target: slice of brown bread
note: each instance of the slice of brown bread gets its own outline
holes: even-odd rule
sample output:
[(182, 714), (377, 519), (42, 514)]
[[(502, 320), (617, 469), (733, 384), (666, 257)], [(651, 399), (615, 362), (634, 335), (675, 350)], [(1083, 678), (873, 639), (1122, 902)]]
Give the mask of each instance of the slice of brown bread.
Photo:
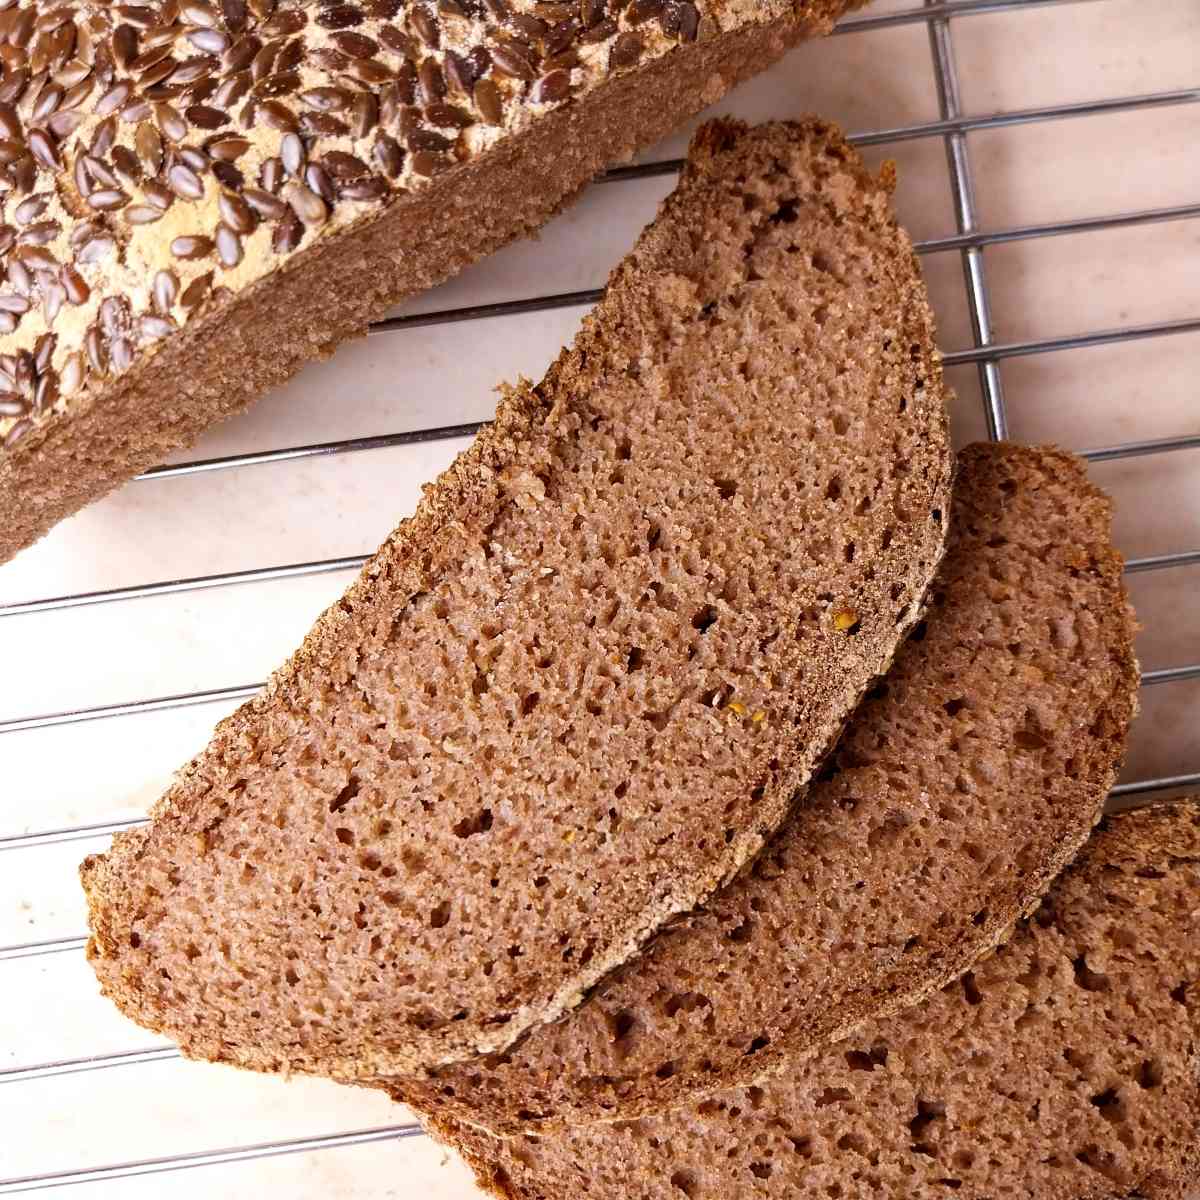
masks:
[(916, 618), (943, 548), (952, 464), (932, 320), (911, 245), (890, 214), (889, 179), (876, 180), (834, 128), (817, 121), (755, 128), (719, 121), (698, 133), (679, 186), (610, 281), (606, 298), (537, 388), (522, 386), (506, 396), (494, 424), (442, 478), (262, 694), (225, 722), (156, 808), (154, 822), (83, 864), (93, 934), (88, 950), (104, 990), (135, 1020), (175, 1038), (187, 1053), (253, 1067), (350, 1075), (406, 1072), (505, 1047), (529, 1026), (560, 1015), (674, 913), (693, 907), (759, 849)]
[(864, 1020), (906, 1007), (961, 974), (1036, 902), (1097, 821), (1121, 756), (1138, 689), (1133, 617), (1124, 597), (1120, 559), (1110, 546), (1110, 503), (1088, 483), (1082, 462), (1059, 451), (979, 444), (961, 453), (948, 552), (935, 582), (928, 620), (900, 652), (889, 676), (856, 714), (831, 763), (833, 775), (819, 780), (757, 862), (700, 912), (678, 922), (558, 1024), (536, 1029), (504, 1055), (441, 1070), (426, 1078), (386, 1081), (398, 1095), (426, 1111), (445, 1112), (504, 1133), (637, 1115), (757, 1078), (845, 1034)]
[[(0, 223), (0, 499), (0, 563), (56, 523), (196, 437), (383, 316), (389, 307), (544, 223), (604, 168), (651, 144), (737, 82), (767, 67), (803, 37), (825, 33), (854, 0), (653, 0), (549, 6), (541, 0), (373, 0), (333, 4), (320, 0), (194, 2), (189, 9), (167, 0), (121, 7), (81, 0), (9, 0), (0, 19), (4, 186), (11, 199)], [(33, 20), (51, 7), (56, 22), (35, 32)]]
[(719, 1095), (669, 1115), (504, 1142), (451, 1122), (434, 1123), (434, 1132), (463, 1151), (484, 1186), (507, 1200), (759, 1200), (805, 1197), (888, 1200), (1114, 1200), (1137, 1195), (1152, 1200), (1184, 1200), (1200, 1182), (1200, 1015), (1200, 807), (1183, 801), (1109, 818), (1077, 862), (1003, 949), (921, 1006), (877, 1022), (772, 1081)]

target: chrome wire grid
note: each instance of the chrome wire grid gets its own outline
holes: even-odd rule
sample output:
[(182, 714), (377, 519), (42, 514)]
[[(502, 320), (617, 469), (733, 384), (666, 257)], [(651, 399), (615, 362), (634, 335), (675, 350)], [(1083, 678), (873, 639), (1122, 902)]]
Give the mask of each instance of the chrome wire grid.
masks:
[[(888, 145), (915, 139), (943, 138), (958, 232), (915, 244), (919, 255), (954, 252), (961, 256), (973, 345), (943, 354), (945, 366), (975, 364), (978, 371), (988, 435), (997, 440), (1009, 435), (1001, 364), (1008, 359), (1200, 331), (1200, 317), (1089, 331), (1067, 336), (1003, 343), (994, 338), (984, 251), (988, 246), (1126, 227), (1200, 218), (1200, 203), (988, 231), (978, 228), (973, 174), (966, 136), (968, 132), (1200, 103), (1200, 87), (977, 115), (962, 112), (950, 20), (973, 15), (1084, 3), (1090, 0), (927, 0), (925, 5), (887, 14), (852, 16), (839, 24), (838, 35), (923, 23), (927, 26), (940, 113), (939, 120), (860, 132), (849, 137), (859, 147)], [(0, 1179), (0, 1196), (422, 1136), (421, 1127), (409, 1121), (367, 1129), (243, 1145)], [(0, 618), (357, 569), (369, 556), (354, 555), (45, 598), (0, 606)], [(396, 447), (474, 434), (479, 422), (195, 460), (154, 468), (139, 479), (162, 479), (302, 459)], [(260, 682), (0, 720), (0, 734), (239, 700), (254, 695)], [(595, 303), (602, 291), (586, 290), (389, 318), (369, 330), (380, 335), (447, 323), (477, 321)], [(160, 1044), (135, 1050), (87, 1056), (0, 1070), (1, 1085), (179, 1058), (173, 1045)], [(13, 851), (103, 837), (145, 822), (135, 819), (72, 826), (0, 837), (0, 851)], [(1166, 438), (1074, 449), (1092, 463), (1200, 449), (1200, 430)], [(1111, 796), (1117, 800), (1200, 784), (1199, 769), (1175, 775), (1139, 779), (1115, 786)], [(0, 947), (0, 962), (59, 953), (81, 954), (87, 938), (83, 935)], [(1128, 573), (1200, 567), (1200, 548), (1126, 561)], [(671, 159), (613, 169), (599, 180), (607, 184), (679, 172), (681, 160)], [(1200, 678), (1200, 662), (1143, 672), (1142, 687)]]

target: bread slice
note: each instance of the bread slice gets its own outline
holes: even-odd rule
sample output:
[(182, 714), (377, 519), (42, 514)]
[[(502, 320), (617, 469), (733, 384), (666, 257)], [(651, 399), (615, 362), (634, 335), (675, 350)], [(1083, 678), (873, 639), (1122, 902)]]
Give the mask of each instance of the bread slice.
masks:
[(407, 1072), (506, 1047), (529, 1026), (558, 1017), (674, 913), (691, 908), (757, 852), (914, 621), (943, 549), (952, 465), (932, 320), (910, 243), (891, 217), (888, 179), (877, 181), (832, 127), (813, 121), (755, 128), (719, 121), (698, 133), (679, 187), (610, 280), (606, 297), (539, 386), (511, 390), (490, 427), (441, 479), (263, 692), (226, 721), (157, 806), (153, 822), (82, 865), (93, 930), (88, 950), (104, 990), (133, 1019), (176, 1038), (186, 1053), (253, 1067), (355, 1076)]
[(463, 1150), (483, 1186), (507, 1200), (758, 1200), (800, 1197), (1013, 1200), (1185, 1199), (1200, 1183), (1200, 938), (1195, 935), (1200, 882), (1200, 807), (1182, 801), (1111, 818), (1038, 910), (997, 954), (919, 1007), (869, 1025), (775, 1080), (713, 1097), (674, 1114), (503, 1142), (465, 1126), (435, 1122), (434, 1132)]
[(0, 563), (61, 520), (179, 448), (350, 337), (361, 336), (389, 307), (544, 223), (599, 172), (651, 143), (806, 36), (825, 33), (853, 0), (588, 0), (560, 4), (544, 0), (195, 0), (187, 7), (161, 0), (121, 7), (71, 0), (54, 6), (55, 23), (33, 29), (44, 0), (5, 3), (0, 32), (8, 45), (0, 94), (1, 182), (13, 198), (0, 239), (0, 540)]
[(601, 984), (582, 1006), (557, 1024), (537, 1029), (503, 1055), (388, 1084), (397, 1095), (427, 1112), (445, 1112), (503, 1133), (641, 1115), (777, 1071), (872, 1018), (908, 1006), (961, 974), (1027, 912), (1087, 837), (1115, 775), (1137, 699), (1138, 673), (1132, 650), (1134, 622), (1123, 591), (1121, 561), (1110, 545), (1110, 504), (1088, 481), (1081, 461), (1054, 450), (977, 444), (961, 452), (947, 555), (935, 581), (928, 618), (900, 652), (890, 674), (857, 712), (827, 771), (754, 865), (703, 910), (672, 925), (641, 957)]

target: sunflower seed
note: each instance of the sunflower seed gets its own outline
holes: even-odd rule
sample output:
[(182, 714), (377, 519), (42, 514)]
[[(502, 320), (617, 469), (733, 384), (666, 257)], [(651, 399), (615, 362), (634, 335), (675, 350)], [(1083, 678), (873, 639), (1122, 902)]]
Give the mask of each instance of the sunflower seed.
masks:
[(95, 115), (106, 116), (113, 113), (128, 101), (133, 91), (132, 84), (127, 81), (122, 81), (110, 89), (99, 99), (94, 107)]
[(296, 133), (288, 133), (281, 139), (279, 155), (284, 170), (288, 176), (298, 178), (303, 172), (307, 159), (307, 155), (303, 142)]
[(199, 148), (192, 146), (184, 146), (177, 151), (178, 160), (198, 174), (204, 172), (209, 166), (208, 156)]
[(66, 293), (61, 284), (52, 281), (43, 286), (42, 290), (43, 302), (43, 319), (48, 326), (52, 326), (66, 301)]
[(382, 198), (388, 191), (388, 187), (385, 181), (377, 177), (366, 178), (353, 180), (347, 183), (339, 184), (339, 196), (346, 199), (361, 201), (370, 201)]
[(218, 261), (227, 269), (233, 269), (241, 262), (243, 255), (242, 243), (238, 234), (222, 221), (217, 225), (215, 233), (215, 244)]
[(425, 112), (426, 118), (433, 124), (442, 128), (463, 129), (474, 123), (474, 118), (460, 108), (450, 104), (438, 103), (428, 107)]
[(138, 40), (136, 28), (128, 24), (120, 24), (114, 31), (110, 40), (110, 44), (114, 60), (122, 70), (128, 70), (138, 54)]
[(565, 70), (556, 70), (542, 77), (533, 88), (532, 98), (535, 103), (549, 104), (564, 100), (571, 92), (571, 82), (569, 73)]
[(35, 121), (43, 121), (56, 111), (65, 96), (65, 89), (56, 83), (48, 83), (39, 94), (34, 104), (31, 117)]
[(580, 38), (582, 44), (597, 44), (608, 40), (617, 34), (618, 30), (617, 22), (610, 18), (605, 18), (594, 24), (586, 27)]
[(214, 106), (228, 110), (233, 108), (251, 88), (251, 78), (248, 71), (240, 71), (224, 80), (212, 94), (211, 101)]
[(231, 73), (239, 73), (249, 68), (262, 48), (262, 42), (251, 34), (236, 41), (225, 54), (223, 65), (225, 70)]
[(391, 25), (386, 25), (379, 28), (378, 35), (381, 43), (389, 50), (409, 60), (414, 60), (417, 56), (417, 50), (414, 40), (402, 31)]
[(182, 19), (189, 24), (208, 28), (219, 28), (220, 20), (219, 15), (214, 7), (199, 0), (186, 0), (179, 7), (179, 14)]
[[(29, 410), (30, 406), (27, 400), (18, 393), (3, 390), (0, 394), (0, 418), (18, 416), (24, 416)], [(4, 332), (13, 332), (16, 327), (14, 322), (13, 329), (4, 329)]]
[(246, 23), (246, 6), (243, 0), (221, 0), (221, 5), (226, 27), (232, 32), (237, 33), (243, 29)]
[(37, 220), (44, 212), (49, 202), (49, 197), (45, 195), (31, 197), (19, 204), (12, 215), (16, 223), (21, 226), (26, 226)]
[(443, 155), (427, 150), (422, 150), (413, 154), (410, 159), (411, 170), (416, 174), (425, 177), (433, 176), (449, 165), (448, 160)]
[(32, 306), (30, 299), (26, 296), (14, 293), (0, 294), (0, 311), (6, 312), (18, 315), (23, 315), (29, 311)]
[(346, 68), (346, 73), (351, 79), (369, 86), (377, 86), (387, 82), (394, 78), (393, 73), (387, 68), (374, 60), (364, 59), (357, 59), (351, 61)]

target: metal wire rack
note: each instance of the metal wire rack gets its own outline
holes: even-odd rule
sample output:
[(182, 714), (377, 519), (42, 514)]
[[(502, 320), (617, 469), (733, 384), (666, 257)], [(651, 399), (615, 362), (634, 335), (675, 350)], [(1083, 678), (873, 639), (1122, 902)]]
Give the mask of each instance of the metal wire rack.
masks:
[[(1004, 343), (994, 337), (985, 255), (988, 246), (1126, 227), (1200, 218), (1200, 203), (986, 231), (979, 228), (968, 132), (1198, 103), (1200, 88), (1115, 97), (1092, 102), (971, 115), (963, 111), (950, 21), (979, 14), (1083, 3), (1089, 0), (926, 0), (925, 6), (877, 15), (859, 15), (841, 22), (836, 34), (848, 35), (900, 25), (925, 24), (941, 117), (937, 120), (860, 132), (850, 139), (860, 146), (888, 145), (908, 140), (940, 138), (944, 141), (957, 228), (953, 234), (917, 243), (919, 254), (958, 253), (961, 257), (973, 344), (944, 354), (946, 365), (976, 365), (989, 437), (996, 439), (1009, 435), (1002, 363), (1015, 358), (1200, 331), (1200, 317), (1083, 332), (1073, 335)], [(212, 1149), (0, 1179), (0, 1196), (422, 1136), (419, 1126), (406, 1122), (373, 1128)], [(0, 605), (0, 619), (45, 612), (358, 569), (367, 557), (356, 555), (169, 580)], [(479, 424), (452, 425), (195, 460), (156, 468), (140, 478), (160, 480), (316, 457), (355, 453), (471, 435)], [(261, 684), (246, 684), (0, 719), (0, 734), (140, 715), (175, 708), (239, 700), (253, 694)], [(396, 317), (377, 323), (370, 332), (381, 335), (446, 323), (479, 321), (593, 303), (602, 293), (588, 290)], [(92, 1071), (136, 1067), (179, 1057), (173, 1046), (160, 1044), (122, 1052), (69, 1058), (0, 1070), (0, 1084), (14, 1085)], [(56, 828), (0, 837), (0, 850), (13, 852), (83, 840), (95, 840), (142, 823), (133, 819)], [(1079, 449), (1093, 463), (1200, 449), (1200, 430), (1171, 437)], [(1125, 782), (1112, 791), (1115, 800), (1181, 787), (1200, 786), (1200, 769)], [(44, 955), (81, 953), (86, 938), (74, 936), (0, 947), (0, 963)], [(1129, 573), (1200, 567), (1200, 548), (1128, 560)], [(601, 180), (607, 184), (678, 172), (679, 160), (662, 160), (611, 170)], [(1143, 673), (1143, 688), (1200, 678), (1200, 663), (1187, 663)]]

